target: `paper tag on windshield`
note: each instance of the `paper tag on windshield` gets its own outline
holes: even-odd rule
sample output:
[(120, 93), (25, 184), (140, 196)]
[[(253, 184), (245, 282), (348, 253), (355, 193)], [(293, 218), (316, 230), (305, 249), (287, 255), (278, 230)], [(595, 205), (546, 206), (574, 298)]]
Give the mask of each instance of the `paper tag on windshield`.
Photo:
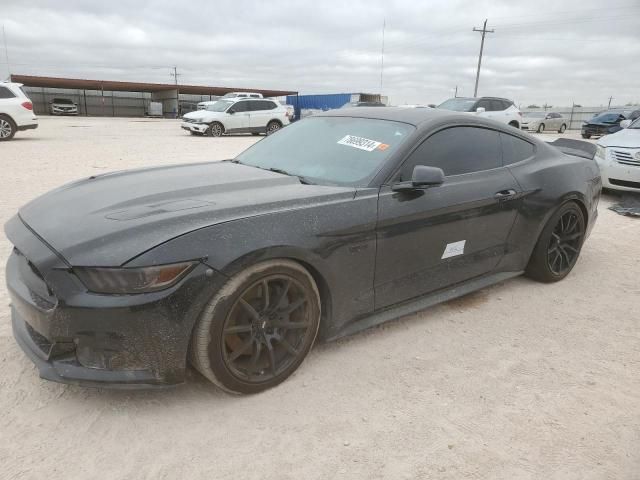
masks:
[(370, 152), (374, 150), (379, 147), (383, 143), (361, 137), (354, 136), (350, 135), (347, 135), (336, 143), (348, 146)]

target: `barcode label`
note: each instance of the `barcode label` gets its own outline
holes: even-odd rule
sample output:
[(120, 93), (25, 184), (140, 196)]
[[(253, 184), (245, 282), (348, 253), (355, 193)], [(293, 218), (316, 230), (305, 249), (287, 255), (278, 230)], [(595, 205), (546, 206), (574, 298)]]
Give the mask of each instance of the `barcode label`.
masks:
[(370, 152), (374, 150), (379, 147), (383, 143), (361, 137), (354, 136), (350, 135), (347, 135), (336, 143), (356, 148), (362, 150)]

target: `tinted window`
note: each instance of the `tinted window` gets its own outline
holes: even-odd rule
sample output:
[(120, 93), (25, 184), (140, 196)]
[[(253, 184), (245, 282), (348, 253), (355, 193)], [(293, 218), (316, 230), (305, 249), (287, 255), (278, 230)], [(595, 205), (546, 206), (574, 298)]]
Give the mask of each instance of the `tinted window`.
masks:
[(262, 100), (256, 100), (248, 102), (251, 104), (250, 110), (253, 111), (260, 111), (271, 110), (276, 108), (276, 104), (274, 102)]
[(15, 96), (8, 88), (4, 87), (0, 87), (0, 99), (3, 99), (14, 98)]
[(511, 102), (506, 100), (502, 100), (501, 102), (503, 106), (503, 108), (501, 109), (505, 110), (511, 107), (514, 104)]
[(471, 127), (454, 127), (436, 133), (423, 142), (411, 155), (403, 165), (401, 171), (401, 181), (410, 180), (415, 166), (420, 165), (432, 166), (441, 168), (447, 176), (456, 175), (497, 168), (501, 165), (501, 154), (499, 134), (493, 130)]
[(437, 108), (449, 110), (454, 111), (465, 111), (463, 112), (475, 111), (474, 104), (475, 106), (476, 100), (473, 98), (461, 98), (457, 97), (448, 100), (439, 105)]
[(480, 99), (477, 103), (472, 111), (476, 111), (478, 107), (479, 108), (484, 108), (486, 112), (487, 111), (491, 111), (491, 105), (490, 101), (485, 99)]
[(519, 162), (528, 158), (534, 155), (534, 146), (530, 143), (526, 141), (508, 134), (501, 133), (500, 136), (502, 142), (503, 160), (503, 164), (507, 165)]
[(249, 103), (251, 102), (245, 101), (242, 101), (235, 103), (231, 109), (229, 109), (237, 113), (238, 112), (245, 112), (249, 110)]
[(491, 111), (501, 111), (506, 109), (503, 102), (499, 100), (490, 100)]

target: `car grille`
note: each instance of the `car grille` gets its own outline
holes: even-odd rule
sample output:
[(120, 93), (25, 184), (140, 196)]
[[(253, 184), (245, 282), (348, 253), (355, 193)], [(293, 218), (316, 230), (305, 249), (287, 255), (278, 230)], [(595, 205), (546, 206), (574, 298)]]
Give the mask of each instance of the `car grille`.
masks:
[(609, 182), (614, 185), (632, 188), (639, 189), (640, 189), (640, 182), (627, 181), (610, 178), (609, 177)]
[(640, 166), (640, 160), (635, 158), (632, 152), (628, 151), (620, 150), (612, 150), (612, 155), (616, 162), (622, 164), (634, 166)]

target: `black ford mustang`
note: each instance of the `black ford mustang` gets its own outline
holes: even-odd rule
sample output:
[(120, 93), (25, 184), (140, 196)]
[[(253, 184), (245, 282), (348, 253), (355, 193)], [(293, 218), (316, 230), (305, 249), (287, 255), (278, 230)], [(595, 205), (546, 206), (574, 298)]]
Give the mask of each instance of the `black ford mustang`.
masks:
[(258, 392), (281, 382), (299, 366), (317, 338), (333, 339), (524, 273), (545, 283), (560, 280), (570, 272), (595, 221), (601, 185), (597, 164), (578, 150), (567, 150), (572, 156), (503, 124), (462, 114), (427, 109), (361, 108), (332, 111), (299, 122), (261, 141), (233, 160), (119, 172), (87, 178), (58, 188), (27, 204), (4, 227), (15, 248), (7, 264), (6, 276), (12, 301), (12, 321), (16, 340), (37, 365), (43, 378), (68, 383), (130, 387), (170, 385), (183, 382), (188, 359), (203, 375), (226, 390), (239, 393)]

